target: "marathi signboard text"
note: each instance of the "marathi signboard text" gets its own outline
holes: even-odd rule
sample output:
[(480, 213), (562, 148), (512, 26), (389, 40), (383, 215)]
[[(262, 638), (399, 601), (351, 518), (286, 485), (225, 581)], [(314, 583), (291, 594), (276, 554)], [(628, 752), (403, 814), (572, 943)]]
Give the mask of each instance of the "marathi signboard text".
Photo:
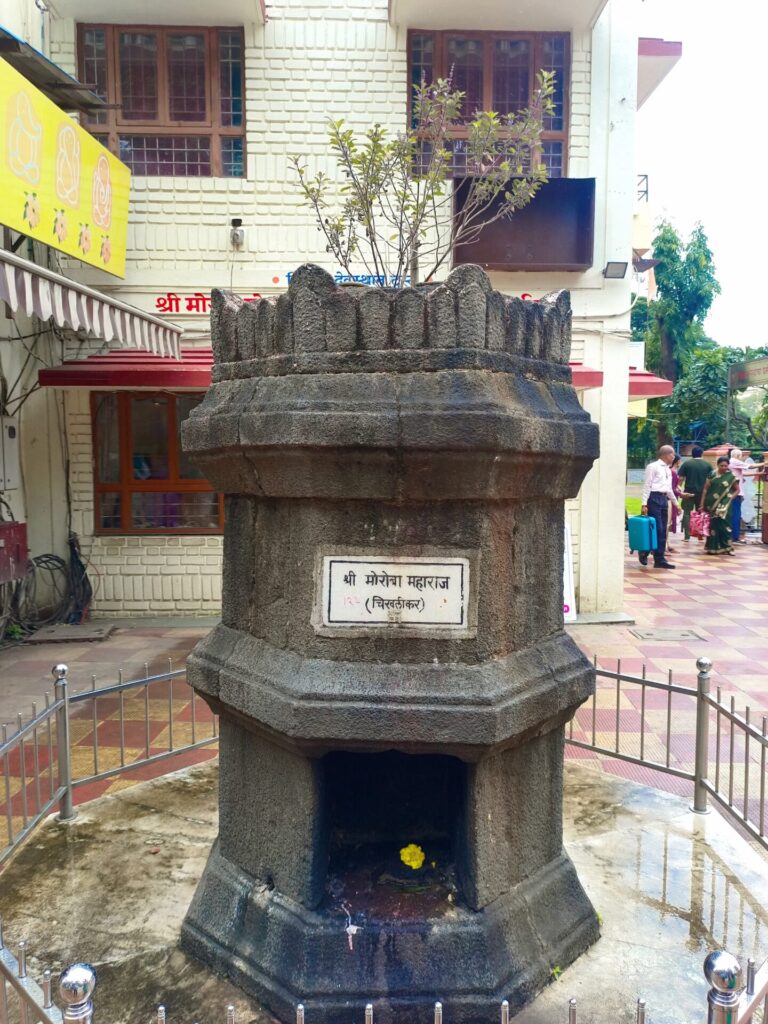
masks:
[(465, 558), (420, 557), (410, 558), (385, 558), (332, 555), (322, 558), (322, 626), (351, 628), (363, 626), (466, 630), (469, 590), (469, 561)]

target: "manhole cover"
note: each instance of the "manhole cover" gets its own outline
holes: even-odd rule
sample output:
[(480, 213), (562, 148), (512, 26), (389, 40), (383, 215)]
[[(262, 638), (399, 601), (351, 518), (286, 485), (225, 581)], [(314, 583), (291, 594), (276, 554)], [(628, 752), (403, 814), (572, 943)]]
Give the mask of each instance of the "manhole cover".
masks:
[(84, 642), (105, 640), (115, 631), (115, 625), (94, 625), (86, 623), (81, 625), (71, 624), (60, 624), (41, 628), (26, 639), (26, 643), (37, 644), (55, 642), (70, 642), (75, 641)]
[(691, 629), (672, 629), (668, 628), (648, 629), (633, 628), (628, 631), (637, 638), (642, 640), (657, 641), (676, 641), (705, 640), (705, 637)]

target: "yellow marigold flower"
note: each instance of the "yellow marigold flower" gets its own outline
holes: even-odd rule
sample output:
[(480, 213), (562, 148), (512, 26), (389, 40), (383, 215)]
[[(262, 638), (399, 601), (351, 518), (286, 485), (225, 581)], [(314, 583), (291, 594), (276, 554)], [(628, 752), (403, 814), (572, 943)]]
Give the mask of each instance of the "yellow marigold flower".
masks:
[(425, 858), (425, 854), (422, 848), (415, 844), (411, 843), (400, 850), (400, 858), (403, 863), (414, 870), (419, 870), (423, 865)]

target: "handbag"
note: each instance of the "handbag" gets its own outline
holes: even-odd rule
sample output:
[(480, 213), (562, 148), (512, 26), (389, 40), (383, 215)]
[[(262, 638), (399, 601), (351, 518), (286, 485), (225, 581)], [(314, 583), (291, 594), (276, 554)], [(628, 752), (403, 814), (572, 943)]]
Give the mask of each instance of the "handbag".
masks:
[(710, 534), (710, 514), (702, 510), (692, 510), (690, 516), (690, 532), (692, 536), (696, 537), (707, 538)]

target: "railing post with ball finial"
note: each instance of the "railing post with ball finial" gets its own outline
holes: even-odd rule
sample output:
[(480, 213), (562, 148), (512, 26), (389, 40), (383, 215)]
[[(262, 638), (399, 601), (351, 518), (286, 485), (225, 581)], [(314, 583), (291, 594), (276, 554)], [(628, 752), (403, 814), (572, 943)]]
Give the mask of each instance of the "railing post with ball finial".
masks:
[(710, 986), (708, 994), (708, 1024), (736, 1024), (741, 990), (743, 986), (742, 968), (738, 960), (731, 954), (723, 950), (711, 952), (706, 958), (704, 964), (704, 974)]
[(59, 991), (61, 999), (64, 1004), (63, 1015), (63, 1024), (92, 1024), (93, 1014), (93, 1007), (92, 996), (96, 982), (96, 973), (91, 965), (83, 963), (77, 963), (65, 969), (60, 976)]
[(697, 813), (707, 813), (707, 790), (705, 784), (708, 776), (709, 746), (709, 695), (712, 661), (704, 656), (697, 658), (697, 697), (694, 784), (694, 799), (692, 810)]
[(73, 805), (70, 748), (69, 707), (67, 681), (68, 665), (61, 663), (53, 666), (52, 673), (55, 683), (55, 698), (59, 705), (56, 712), (57, 753), (58, 765), (59, 787), (63, 789), (59, 804), (59, 821), (66, 822), (73, 820), (77, 815)]

